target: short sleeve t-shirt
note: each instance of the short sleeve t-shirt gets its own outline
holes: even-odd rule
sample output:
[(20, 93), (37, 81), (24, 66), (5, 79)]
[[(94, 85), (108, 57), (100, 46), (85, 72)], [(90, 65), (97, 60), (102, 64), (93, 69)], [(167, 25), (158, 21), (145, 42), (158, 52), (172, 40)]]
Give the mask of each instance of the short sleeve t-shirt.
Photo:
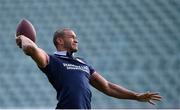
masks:
[(57, 92), (57, 97), (58, 103), (56, 108), (59, 109), (71, 109), (69, 108), (78, 109), (90, 109), (91, 107), (91, 93), (89, 80), (91, 73), (92, 75), (95, 71), (92, 67), (86, 64), (82, 59), (78, 58), (73, 58), (62, 55), (55, 54), (53, 55), (49, 55), (49, 64), (44, 68), (40, 68), (46, 75), (47, 76), (49, 81), (55, 89)]

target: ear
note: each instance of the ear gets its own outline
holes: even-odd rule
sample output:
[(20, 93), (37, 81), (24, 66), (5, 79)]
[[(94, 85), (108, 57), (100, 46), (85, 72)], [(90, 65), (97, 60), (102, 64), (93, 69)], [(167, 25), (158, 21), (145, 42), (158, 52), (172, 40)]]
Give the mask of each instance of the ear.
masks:
[(57, 37), (57, 42), (59, 45), (63, 45), (64, 44), (64, 40), (63, 39), (59, 37), (58, 39)]

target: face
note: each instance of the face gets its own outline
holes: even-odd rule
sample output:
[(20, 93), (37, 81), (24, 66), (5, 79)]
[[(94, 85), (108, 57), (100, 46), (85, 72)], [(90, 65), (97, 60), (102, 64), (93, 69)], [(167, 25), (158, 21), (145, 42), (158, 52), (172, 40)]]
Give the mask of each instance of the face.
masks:
[(69, 51), (70, 52), (76, 52), (78, 49), (78, 41), (76, 35), (72, 30), (67, 30), (69, 31), (65, 31), (65, 34), (63, 38), (62, 37), (63, 41), (63, 45), (65, 46), (63, 46), (65, 50)]

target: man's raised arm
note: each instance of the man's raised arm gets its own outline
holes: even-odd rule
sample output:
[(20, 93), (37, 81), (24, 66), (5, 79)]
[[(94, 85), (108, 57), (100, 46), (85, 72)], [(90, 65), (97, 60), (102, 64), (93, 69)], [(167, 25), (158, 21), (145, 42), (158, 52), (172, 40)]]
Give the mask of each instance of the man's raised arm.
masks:
[(32, 57), (31, 58), (35, 61), (38, 66), (42, 68), (46, 66), (47, 65), (49, 61), (49, 57), (47, 53), (36, 45), (35, 43), (28, 38), (22, 35), (18, 36), (16, 38), (16, 43), (21, 49), (22, 47), (23, 52), (27, 55)]

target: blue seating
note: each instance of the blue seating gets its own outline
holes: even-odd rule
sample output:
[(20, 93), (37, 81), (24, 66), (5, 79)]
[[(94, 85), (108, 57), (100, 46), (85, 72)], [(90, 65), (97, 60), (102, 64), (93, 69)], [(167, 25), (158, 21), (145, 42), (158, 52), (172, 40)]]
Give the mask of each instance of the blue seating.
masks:
[(17, 24), (21, 18), (28, 18), (33, 24), (37, 32), (37, 44), (47, 52), (52, 54), (55, 50), (52, 41), (53, 34), (56, 29), (60, 27), (70, 27), (76, 31), (79, 41), (79, 51), (77, 55), (82, 57), (88, 61), (98, 72), (108, 80), (123, 86), (131, 90), (142, 92), (148, 91), (158, 91), (164, 97), (163, 102), (158, 102), (156, 106), (151, 106), (151, 105), (134, 101), (114, 99), (103, 94), (92, 88), (92, 108), (180, 108), (180, 98), (179, 94), (180, 88), (179, 73), (180, 59), (179, 61), (180, 44), (179, 46), (180, 38), (179, 39), (180, 31), (179, 8), (180, 1), (176, 0), (114, 0), (73, 0), (56, 0), (52, 1), (46, 0), (41, 1), (35, 0), (23, 1), (25, 0), (1, 0), (0, 3), (0, 45), (0, 70), (0, 108), (55, 108), (57, 102), (55, 91), (48, 81), (46, 77), (37, 67), (31, 59), (23, 54), (21, 50), (16, 47), (14, 38)]

